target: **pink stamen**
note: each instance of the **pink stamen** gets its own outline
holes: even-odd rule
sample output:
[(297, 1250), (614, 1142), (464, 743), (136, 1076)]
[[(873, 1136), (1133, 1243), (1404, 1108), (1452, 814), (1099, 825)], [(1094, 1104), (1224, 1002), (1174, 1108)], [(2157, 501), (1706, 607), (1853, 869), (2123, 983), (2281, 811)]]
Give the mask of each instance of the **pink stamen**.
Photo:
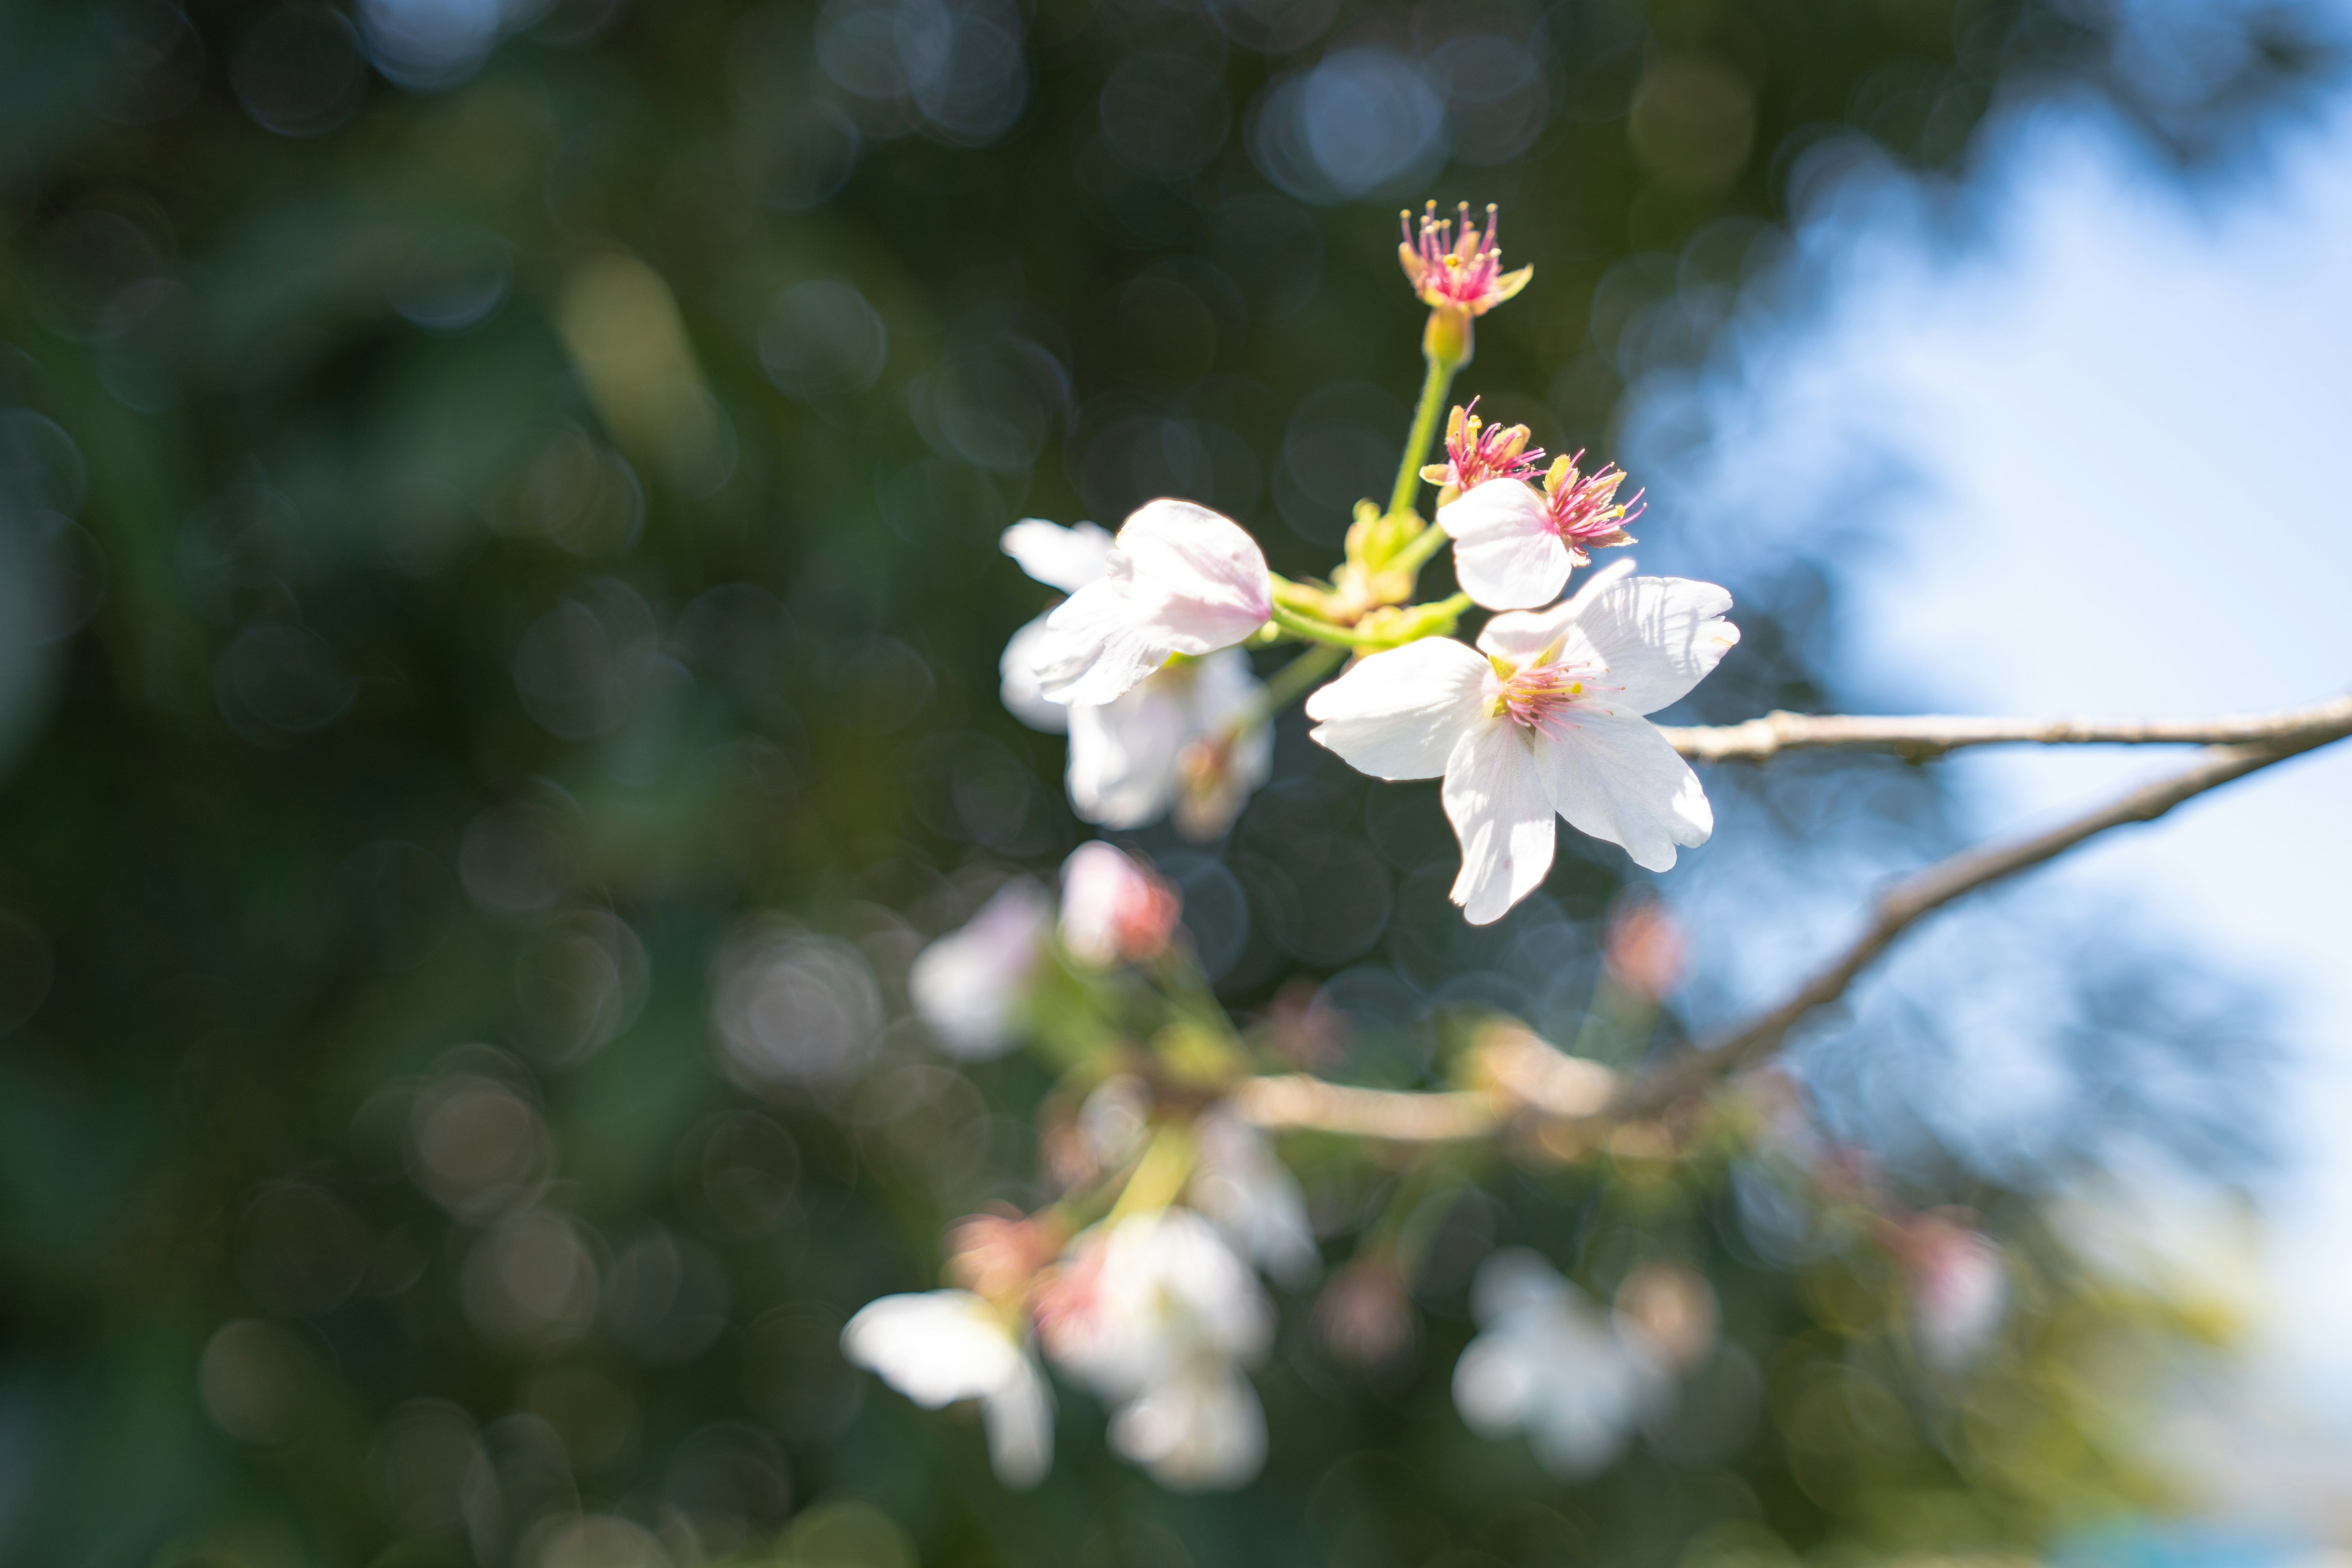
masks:
[(1545, 454), (1541, 448), (1522, 448), (1528, 434), (1523, 426), (1490, 426), (1474, 416), (1477, 400), (1474, 398), (1450, 425), (1446, 441), (1448, 462), (1444, 484), (1463, 493), (1491, 479), (1529, 479)]
[(1496, 711), (1520, 727), (1553, 739), (1576, 727), (1572, 710), (1592, 702), (1608, 689), (1595, 684), (1607, 671), (1603, 666), (1569, 663), (1538, 663), (1501, 679), (1499, 689), (1494, 700)]
[(1435, 201), (1431, 201), (1415, 233), (1410, 211), (1401, 216), (1405, 237), (1401, 250), (1405, 268), (1423, 301), (1433, 307), (1453, 306), (1476, 316), (1516, 292), (1525, 278), (1507, 278), (1502, 269), (1497, 237), (1498, 209), (1489, 205), (1483, 232), (1472, 218), (1467, 202), (1460, 205), (1458, 219), (1439, 219)]
[(1577, 467), (1584, 454), (1580, 451), (1556, 467), (1545, 485), (1549, 527), (1580, 557), (1589, 549), (1633, 542), (1622, 525), (1642, 514), (1645, 491), (1638, 491), (1630, 501), (1620, 504), (1613, 497), (1628, 476), (1612, 463), (1589, 475), (1580, 475)]

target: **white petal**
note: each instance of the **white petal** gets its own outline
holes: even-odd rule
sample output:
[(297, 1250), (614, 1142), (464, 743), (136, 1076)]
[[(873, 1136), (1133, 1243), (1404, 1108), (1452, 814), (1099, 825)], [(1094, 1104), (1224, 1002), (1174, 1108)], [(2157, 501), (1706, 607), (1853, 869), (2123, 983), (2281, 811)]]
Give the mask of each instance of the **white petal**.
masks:
[(908, 993), (916, 1011), (943, 1049), (959, 1058), (978, 1059), (1002, 1055), (1015, 1040), (1015, 1026), (1024, 993), (1052, 922), (1051, 900), (1043, 888), (1026, 878), (1006, 883), (966, 925), (933, 942), (916, 956), (908, 971)]
[(1229, 1110), (1216, 1109), (1196, 1122), (1199, 1154), (1188, 1194), (1191, 1204), (1218, 1226), (1238, 1248), (1254, 1258), (1276, 1280), (1295, 1289), (1313, 1281), (1321, 1266), (1302, 1189), (1258, 1131)]
[(1676, 701), (1712, 671), (1740, 637), (1737, 626), (1722, 617), (1733, 602), (1727, 592), (1716, 584), (1679, 578), (1634, 577), (1579, 596), (1584, 602), (1571, 629), (1571, 645), (1580, 637), (1609, 672), (1603, 686), (1618, 689), (1621, 700), (1637, 713), (1648, 714)]
[(978, 1297), (960, 1289), (887, 1296), (869, 1303), (852, 1317), (842, 1334), (843, 1352), (849, 1360), (878, 1373), (892, 1386), (922, 1406), (935, 1409), (957, 1400), (993, 1395), (1019, 1375), (1027, 1362), (1000, 1317)]
[(1570, 726), (1541, 742), (1543, 775), (1554, 806), (1579, 831), (1621, 845), (1638, 866), (1662, 872), (1675, 865), (1677, 847), (1705, 844), (1713, 827), (1711, 808), (1696, 776), (1653, 724), (1632, 713), (1610, 713), (1580, 707), (1570, 710)]
[(1047, 634), (1038, 651), (1036, 668), (1041, 691), (1048, 700), (1069, 705), (1101, 705), (1118, 699), (1162, 666), (1174, 647), (1171, 632), (1157, 619), (1150, 595), (1135, 588), (1133, 563), (1114, 550), (1108, 575), (1073, 595), (1047, 616)]
[(1571, 600), (1547, 614), (1497, 617), (1480, 638), (1481, 647), (1522, 660), (1551, 642), (1564, 638), (1562, 658), (1603, 665), (1609, 675), (1596, 684), (1633, 713), (1651, 713), (1680, 699), (1707, 675), (1739, 639), (1738, 627), (1721, 616), (1731, 607), (1731, 596), (1718, 585), (1680, 578), (1628, 576), (1632, 563), (1624, 560), (1591, 575)]
[(1573, 564), (1568, 549), (1550, 527), (1548, 511), (1540, 493), (1522, 479), (1491, 479), (1437, 510), (1437, 524), (1455, 540), (1454, 563), (1460, 585), (1480, 605), (1496, 609), (1522, 609), (1550, 603), (1566, 584)]
[(1311, 694), (1304, 707), (1307, 717), (1319, 721), (1310, 737), (1370, 776), (1394, 780), (1426, 778), (1443, 773), (1463, 732), (1477, 721), (1485, 684), (1493, 675), (1486, 662), (1465, 645), (1451, 638), (1429, 637), (1362, 659), (1338, 679)]
[(1021, 626), (1009, 640), (1000, 658), (1001, 699), (1005, 709), (1031, 728), (1048, 732), (1060, 732), (1069, 726), (1069, 709), (1044, 698), (1036, 671), (1039, 656), (1047, 646), (1046, 616), (1040, 616)]
[(1123, 1456), (1144, 1466), (1160, 1484), (1181, 1490), (1226, 1489), (1242, 1485), (1255, 1475), (1263, 1464), (1267, 1440), (1263, 1408), (1247, 1380), (1229, 1363), (1203, 1358), (1153, 1384), (1115, 1415), (1108, 1433), (1111, 1446)]
[(1488, 622), (1477, 639), (1479, 650), (1521, 664), (1527, 663), (1554, 642), (1559, 641), (1596, 596), (1630, 575), (1636, 565), (1633, 558), (1620, 555), (1590, 574), (1572, 598), (1544, 610), (1496, 616)]
[(1531, 1311), (1555, 1309), (1564, 1300), (1581, 1300), (1580, 1294), (1543, 1256), (1525, 1247), (1498, 1250), (1482, 1262), (1473, 1281), (1471, 1301), (1474, 1316), (1482, 1325)]
[(1237, 643), (1261, 626), (1271, 615), (1271, 580), (1263, 553), (1249, 534), (1223, 515), (1186, 500), (1161, 499), (1148, 503), (1130, 516), (1119, 531), (1116, 547), (1134, 561), (1138, 582), (1155, 585), (1166, 598), (1163, 608), (1175, 650), (1198, 655)]
[(1070, 737), (1066, 782), (1073, 807), (1082, 819), (1117, 830), (1140, 827), (1168, 812), (1181, 783), (1177, 766), (1184, 747), (1193, 739), (1190, 706), (1163, 684), (1183, 672), (1173, 670), (1149, 678), (1132, 690), (1106, 706), (1068, 708)]
[(1457, 1362), (1452, 1389), (1457, 1408), (1471, 1430), (1491, 1439), (1512, 1436), (1522, 1427), (1535, 1401), (1538, 1372), (1524, 1347), (1508, 1335), (1488, 1332), (1475, 1337)]
[(1035, 1363), (1024, 1354), (1014, 1373), (995, 1392), (983, 1401), (982, 1415), (994, 1471), (1004, 1486), (1024, 1490), (1037, 1484), (1050, 1468), (1053, 1451), (1053, 1416), (1050, 1392)]
[(1104, 575), (1113, 536), (1094, 523), (1083, 521), (1068, 529), (1041, 519), (1025, 519), (1005, 529), (999, 545), (1033, 579), (1072, 594)]
[(1463, 848), (1463, 867), (1450, 895), (1472, 925), (1491, 923), (1541, 883), (1552, 861), (1555, 838), (1552, 802), (1525, 731), (1505, 720), (1487, 721), (1463, 734), (1446, 767), (1442, 800)]

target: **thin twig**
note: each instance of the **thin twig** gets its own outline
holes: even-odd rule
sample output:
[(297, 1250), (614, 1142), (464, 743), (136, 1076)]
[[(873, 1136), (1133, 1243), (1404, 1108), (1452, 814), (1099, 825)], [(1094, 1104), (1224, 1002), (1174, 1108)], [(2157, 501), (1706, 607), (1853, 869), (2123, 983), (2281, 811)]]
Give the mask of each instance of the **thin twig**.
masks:
[(1972, 849), (1927, 868), (1895, 885), (1878, 900), (1867, 927), (1850, 946), (1780, 1003), (1700, 1047), (1624, 1081), (1604, 1113), (1613, 1120), (1650, 1115), (1706, 1084), (1756, 1062), (1779, 1048), (1794, 1026), (1811, 1013), (1838, 1000), (1864, 969), (1914, 922), (1959, 897), (2049, 860), (2109, 828), (2153, 821), (2189, 799), (2279, 762), (2352, 735), (2352, 702), (2334, 705), (2338, 717), (2331, 726), (2297, 728), (2268, 744), (2210, 747), (2189, 770), (2142, 786), (2093, 812), (2018, 842)]
[(2200, 719), (2115, 721), (2072, 718), (2043, 720), (1943, 716), (1874, 717), (1801, 715), (1780, 710), (1739, 724), (1661, 729), (1678, 752), (1692, 760), (1763, 762), (1783, 752), (1833, 747), (1885, 748), (1915, 758), (1932, 758), (1963, 747), (1990, 744), (2124, 744), (2289, 745), (2310, 738), (2315, 743), (2343, 734), (2352, 724), (2352, 696), (2317, 706), (2269, 713)]

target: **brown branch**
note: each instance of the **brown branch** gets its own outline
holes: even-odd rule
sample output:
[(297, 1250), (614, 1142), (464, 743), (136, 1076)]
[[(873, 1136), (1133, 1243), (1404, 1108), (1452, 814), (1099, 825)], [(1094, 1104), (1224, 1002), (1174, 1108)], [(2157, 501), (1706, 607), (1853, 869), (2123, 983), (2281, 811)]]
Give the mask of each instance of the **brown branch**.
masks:
[(1932, 716), (1890, 717), (1814, 716), (1779, 711), (1743, 723), (1708, 727), (1660, 727), (1678, 752), (1692, 760), (1764, 762), (1783, 752), (1836, 747), (1884, 748), (1915, 759), (1933, 758), (1964, 747), (1991, 744), (2179, 744), (2294, 746), (2299, 741), (2317, 743), (2344, 735), (2352, 725), (2352, 696), (2317, 706), (2263, 714), (2142, 721), (2054, 720)]
[[(1553, 1127), (1630, 1121), (1651, 1116), (1777, 1050), (1801, 1021), (1841, 998), (1854, 980), (1912, 924), (1956, 899), (2041, 864), (2109, 829), (2155, 820), (2189, 799), (2284, 760), (2352, 736), (2352, 699), (2296, 713), (2212, 722), (2266, 737), (2261, 743), (2210, 746), (2187, 771), (2140, 787), (2097, 810), (2019, 842), (1969, 850), (1913, 875), (1882, 896), (1863, 935), (1784, 1001), (1703, 1047), (1626, 1079), (1558, 1051), (1522, 1028), (1498, 1028), (1480, 1046), (1479, 1074), (1489, 1089), (1434, 1093), (1380, 1090), (1330, 1084), (1305, 1073), (1245, 1080), (1232, 1091), (1232, 1101), (1244, 1115), (1268, 1131), (1312, 1131), (1397, 1142), (1463, 1142), (1494, 1135), (1526, 1117)], [(2074, 740), (2147, 743), (2183, 738), (2171, 721), (2142, 726), (2074, 726)], [(1864, 725), (1990, 724), (2006, 721), (1809, 721)], [(2009, 733), (1939, 741), (1948, 746), (2028, 737), (2014, 724)], [(1885, 743), (1883, 730), (1875, 742), (1801, 741), (1797, 744)], [(1685, 731), (1671, 735), (1725, 733)]]
[(1695, 1050), (1636, 1076), (1622, 1085), (1605, 1111), (1612, 1121), (1654, 1114), (1675, 1100), (1777, 1050), (1795, 1026), (1814, 1011), (1836, 1002), (1867, 966), (1915, 921), (1962, 896), (2038, 865), (2108, 829), (2155, 820), (2189, 799), (2281, 761), (2352, 735), (2352, 702), (2334, 705), (2338, 717), (2331, 726), (2300, 728), (2268, 744), (2211, 747), (2189, 769), (2136, 789), (2104, 807), (2018, 842), (1973, 849), (1937, 864), (1898, 883), (1880, 899), (1864, 931), (1849, 947), (1781, 1003)]

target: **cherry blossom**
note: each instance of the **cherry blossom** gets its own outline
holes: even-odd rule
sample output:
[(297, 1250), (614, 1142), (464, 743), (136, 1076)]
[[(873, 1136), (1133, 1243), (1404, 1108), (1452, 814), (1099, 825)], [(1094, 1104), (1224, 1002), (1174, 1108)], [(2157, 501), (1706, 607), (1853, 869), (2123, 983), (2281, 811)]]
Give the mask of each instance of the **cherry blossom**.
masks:
[(1723, 616), (1730, 596), (1717, 585), (1675, 578), (1634, 577), (1626, 560), (1593, 576), (1573, 598), (1541, 613), (1496, 616), (1479, 637), (1476, 652), (1454, 639), (1430, 637), (1368, 658), (1307, 700), (1313, 738), (1367, 774), (1394, 780), (1444, 776), (1443, 804), (1463, 847), (1464, 864), (1451, 895), (1474, 925), (1494, 921), (1539, 884), (1553, 860), (1555, 813), (1583, 833), (1621, 845), (1643, 868), (1664, 871), (1675, 862), (1677, 847), (1703, 844), (1712, 832), (1712, 813), (1696, 776), (1643, 715), (1677, 700), (1710, 671), (1739, 637)]
[(1076, 963), (1096, 968), (1151, 959), (1165, 952), (1181, 911), (1181, 901), (1173, 887), (1117, 847), (1097, 840), (1083, 844), (1066, 859), (1062, 871), (1063, 893), (1059, 931), (1065, 951)]
[(1643, 1342), (1533, 1252), (1517, 1248), (1496, 1253), (1483, 1263), (1473, 1286), (1472, 1307), (1482, 1330), (1457, 1362), (1453, 1385), (1456, 1406), (1472, 1429), (1493, 1439), (1525, 1434), (1544, 1467), (1569, 1479), (1590, 1476), (1612, 1463), (1643, 1421), (1658, 1411), (1672, 1392), (1669, 1376)]
[(1272, 775), (1273, 737), (1269, 725), (1249, 721), (1264, 693), (1244, 652), (1230, 647), (1196, 659), (1174, 659), (1125, 695), (1099, 707), (1045, 704), (1066, 715), (1070, 735), (1067, 785), (1074, 808), (1083, 819), (1114, 830), (1136, 829), (1175, 810), (1180, 829), (1194, 839), (1213, 838), (1229, 827), (1248, 797)]
[(1003, 1484), (1024, 1489), (1035, 1485), (1050, 1468), (1053, 1438), (1051, 1396), (1041, 1370), (1010, 1322), (979, 1296), (958, 1289), (882, 1297), (860, 1310), (842, 1331), (843, 1352), (851, 1362), (874, 1371), (897, 1390), (929, 1410), (970, 1398), (980, 1401), (993, 1467)]
[[(1073, 807), (1082, 819), (1116, 831), (1140, 827), (1174, 811), (1180, 829), (1194, 838), (1213, 838), (1229, 826), (1247, 799), (1271, 774), (1273, 737), (1267, 726), (1250, 721), (1265, 689), (1252, 672), (1247, 653), (1228, 647), (1197, 658), (1174, 658), (1109, 703), (1072, 705), (1043, 695), (1037, 661), (1052, 641), (1050, 611), (1024, 625), (1009, 640), (1000, 661), (1002, 700), (1008, 710), (1035, 730), (1070, 733), (1066, 784)], [(1001, 547), (1035, 579), (1074, 595), (1107, 575), (1113, 538), (1089, 522), (1068, 528), (1032, 518), (1005, 530)]]
[[(1071, 595), (1105, 575), (1113, 536), (1095, 523), (1083, 521), (1067, 528), (1042, 519), (1025, 519), (1004, 530), (999, 545), (1030, 577)], [(1068, 728), (1069, 707), (1043, 697), (1036, 672), (1037, 656), (1046, 641), (1051, 610), (1024, 624), (1008, 642), (1000, 658), (1001, 694), (1003, 706), (1033, 729), (1057, 733)]]
[(1108, 1434), (1113, 1448), (1173, 1489), (1216, 1489), (1238, 1486), (1257, 1473), (1267, 1443), (1263, 1410), (1242, 1369), (1261, 1360), (1271, 1344), (1274, 1314), (1261, 1285), (1208, 1221), (1186, 1209), (1164, 1209), (1117, 1218), (1079, 1239), (1059, 1277), (1041, 1293), (1037, 1308), (1042, 1341), (1055, 1363), (1118, 1405)]
[(962, 1059), (982, 1059), (1001, 1055), (1015, 1043), (1024, 995), (1053, 925), (1052, 901), (1043, 886), (1024, 877), (1006, 883), (966, 925), (934, 941), (917, 955), (908, 972), (908, 992), (916, 1012), (945, 1051)]
[(1640, 514), (1640, 497), (1621, 504), (1614, 496), (1627, 476), (1611, 464), (1587, 476), (1578, 469), (1580, 454), (1555, 460), (1539, 488), (1518, 477), (1488, 478), (1437, 509), (1436, 522), (1454, 542), (1454, 563), (1461, 585), (1478, 604), (1492, 609), (1526, 609), (1549, 603), (1559, 594), (1573, 569), (1589, 563), (1591, 550), (1635, 542), (1622, 525)]
[(1066, 705), (1108, 703), (1127, 693), (1178, 653), (1197, 657), (1235, 645), (1260, 628), (1272, 615), (1272, 583), (1256, 542), (1229, 519), (1190, 501), (1164, 499), (1145, 503), (1121, 528), (1107, 557), (1105, 574), (1080, 588), (1049, 615), (1032, 665), (1044, 698)]

